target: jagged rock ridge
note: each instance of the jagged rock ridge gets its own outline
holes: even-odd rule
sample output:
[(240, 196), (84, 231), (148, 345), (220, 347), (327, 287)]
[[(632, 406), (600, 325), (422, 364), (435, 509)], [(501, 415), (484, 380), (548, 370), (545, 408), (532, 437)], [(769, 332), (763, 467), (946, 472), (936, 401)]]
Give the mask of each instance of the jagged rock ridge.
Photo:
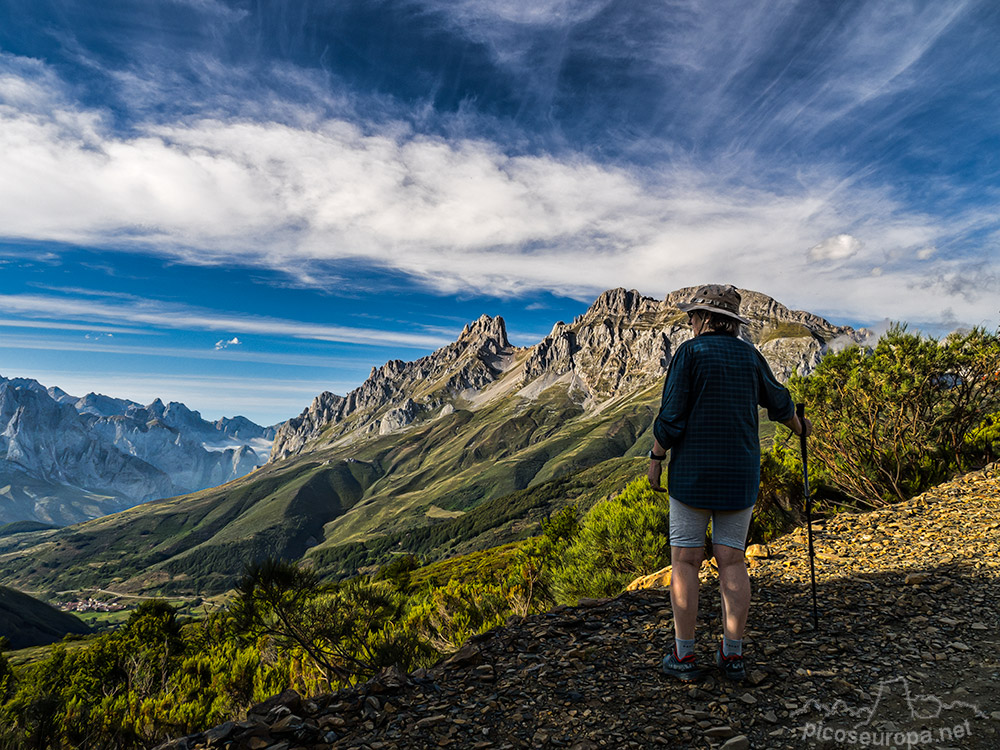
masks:
[(446, 401), (469, 391), (477, 392), (496, 380), (515, 351), (508, 341), (504, 320), (484, 315), (465, 327), (456, 341), (423, 358), (407, 363), (393, 359), (379, 368), (373, 367), (367, 381), (344, 397), (328, 392), (321, 393), (300, 416), (289, 420), (278, 429), (271, 454), (272, 458), (282, 458), (295, 454), (329, 427), (345, 426), (329, 435), (332, 439), (353, 431), (356, 435), (381, 434), (410, 425), (419, 412), (427, 412), (443, 406)]
[[(548, 336), (530, 348), (513, 347), (507, 339), (504, 320), (485, 315), (467, 326), (455, 342), (411, 363), (393, 360), (373, 370), (365, 383), (344, 397), (324, 391), (302, 414), (281, 426), (274, 441), (270, 460), (280, 460), (317, 446), (395, 432), (420, 420), (440, 415), (443, 407), (477, 408), (490, 401), (515, 394), (528, 399), (558, 382), (569, 386), (585, 409), (596, 410), (609, 401), (647, 386), (666, 372), (674, 349), (692, 335), (685, 316), (676, 305), (690, 296), (691, 288), (672, 292), (662, 301), (647, 297), (634, 290), (619, 288), (602, 293), (586, 312), (569, 323), (557, 322)], [(793, 371), (810, 372), (833, 339), (855, 335), (851, 328), (836, 326), (811, 313), (790, 310), (764, 294), (743, 289), (743, 313), (752, 323), (744, 328), (744, 337), (758, 345), (779, 378), (786, 379)]]

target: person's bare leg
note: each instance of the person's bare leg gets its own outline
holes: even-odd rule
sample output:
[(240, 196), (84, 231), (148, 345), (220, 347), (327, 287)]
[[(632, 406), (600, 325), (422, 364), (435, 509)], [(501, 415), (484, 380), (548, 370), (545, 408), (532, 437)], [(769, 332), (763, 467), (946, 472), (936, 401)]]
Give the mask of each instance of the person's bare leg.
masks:
[(675, 638), (686, 640), (694, 639), (698, 611), (699, 581), (698, 574), (704, 555), (703, 547), (682, 547), (672, 546), (671, 551), (672, 568), (671, 573), (671, 601), (674, 619), (674, 628)]
[(742, 640), (747, 619), (751, 597), (751, 587), (743, 550), (716, 543), (713, 547), (718, 568), (722, 606), (724, 637), (734, 640)]

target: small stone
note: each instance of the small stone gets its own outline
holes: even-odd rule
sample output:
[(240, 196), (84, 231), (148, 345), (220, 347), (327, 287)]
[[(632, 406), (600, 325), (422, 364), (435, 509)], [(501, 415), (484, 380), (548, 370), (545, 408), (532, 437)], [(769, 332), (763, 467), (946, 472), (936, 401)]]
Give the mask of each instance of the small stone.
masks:
[(304, 726), (303, 720), (294, 714), (290, 714), (274, 723), (271, 727), (271, 731), (279, 733), (296, 731)]
[(632, 591), (655, 588), (669, 588), (671, 580), (671, 565), (648, 575), (637, 578), (625, 586), (627, 591)]
[(745, 556), (748, 558), (769, 558), (771, 554), (770, 550), (767, 545), (758, 544), (748, 545), (745, 551)]
[(235, 722), (228, 721), (205, 732), (205, 741), (211, 744), (219, 744), (231, 735), (235, 727)]
[(756, 705), (757, 701), (756, 697), (749, 693), (746, 693), (739, 697), (741, 701), (749, 705)]
[(365, 700), (362, 715), (366, 718), (373, 718), (377, 716), (381, 708), (380, 702), (376, 696), (368, 696)]
[(447, 668), (454, 668), (469, 665), (478, 660), (480, 656), (480, 649), (474, 645), (468, 643), (444, 662), (443, 666)]
[(416, 727), (419, 729), (434, 725), (445, 721), (447, 717), (443, 714), (439, 714), (430, 716), (421, 719), (416, 722)]
[(748, 750), (750, 746), (748, 738), (744, 735), (737, 735), (723, 744), (721, 750)]
[(714, 727), (708, 729), (704, 732), (705, 736), (711, 738), (723, 739), (733, 737), (736, 733), (730, 726), (726, 725), (722, 726)]
[(961, 651), (969, 651), (970, 647), (966, 644), (959, 642), (954, 642), (949, 644), (950, 648)]
[(980, 622), (976, 622), (971, 625), (971, 629), (979, 631), (985, 631), (989, 629), (988, 626)]
[(831, 681), (831, 686), (836, 694), (842, 696), (852, 692), (854, 688), (851, 684), (840, 678), (836, 678)]
[(758, 669), (753, 669), (749, 674), (747, 678), (749, 683), (755, 686), (760, 685), (767, 677), (766, 673)]
[(904, 584), (912, 585), (924, 583), (929, 577), (929, 575), (925, 573), (912, 573), (905, 576)]

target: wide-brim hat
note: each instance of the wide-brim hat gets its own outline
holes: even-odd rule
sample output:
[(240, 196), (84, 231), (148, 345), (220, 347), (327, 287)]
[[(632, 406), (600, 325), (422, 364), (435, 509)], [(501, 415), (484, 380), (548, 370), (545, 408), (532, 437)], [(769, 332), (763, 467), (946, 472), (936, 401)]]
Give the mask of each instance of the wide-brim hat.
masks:
[(689, 302), (681, 303), (677, 305), (682, 312), (692, 312), (698, 310), (712, 312), (736, 319), (745, 325), (751, 322), (739, 315), (741, 296), (735, 287), (731, 285), (705, 285), (696, 290)]

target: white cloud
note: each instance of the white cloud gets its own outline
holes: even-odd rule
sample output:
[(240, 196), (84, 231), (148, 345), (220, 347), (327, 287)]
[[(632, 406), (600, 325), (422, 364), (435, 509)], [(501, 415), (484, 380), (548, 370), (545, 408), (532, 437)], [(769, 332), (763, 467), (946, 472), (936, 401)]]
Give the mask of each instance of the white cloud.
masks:
[(844, 260), (853, 257), (863, 248), (862, 243), (856, 238), (848, 234), (839, 234), (828, 238), (809, 249), (808, 256), (810, 260), (819, 262)]
[[(214, 350), (167, 346), (150, 346), (141, 344), (104, 341), (85, 343), (79, 339), (56, 336), (38, 337), (7, 334), (0, 339), (0, 350), (39, 350), (49, 352), (96, 352), (123, 355), (133, 358), (150, 357), (173, 359), (204, 359), (218, 361)], [(331, 371), (350, 369), (365, 373), (369, 370), (373, 363), (369, 356), (346, 357), (340, 353), (336, 355), (280, 352), (257, 352), (228, 349), (225, 358), (236, 362), (269, 364), (320, 369)]]
[(215, 350), (219, 350), (228, 349), (229, 347), (242, 345), (242, 342), (236, 337), (231, 338), (233, 339), (227, 340), (219, 340), (215, 345)]
[[(490, 141), (472, 138), (451, 141), (417, 134), (399, 122), (365, 127), (344, 120), (289, 116), (284, 123), (238, 119), (200, 119), (150, 125), (127, 137), (110, 132), (103, 113), (82, 108), (66, 97), (59, 82), (43, 66), (22, 64), (0, 84), (0, 226), (8, 237), (147, 251), (191, 263), (253, 265), (283, 271), (305, 284), (323, 282), (345, 261), (359, 261), (406, 274), (436, 291), (511, 294), (542, 289), (587, 300), (609, 286), (632, 286), (657, 295), (685, 285), (718, 279), (765, 291), (790, 304), (812, 305), (802, 290), (818, 286), (853, 317), (924, 314), (928, 306), (903, 293), (899, 310), (884, 310), (885, 295), (857, 295), (873, 266), (882, 267), (882, 289), (908, 289), (953, 272), (946, 261), (925, 253), (985, 220), (969, 213), (941, 220), (904, 208), (893, 197), (893, 189), (845, 180), (835, 165), (797, 166), (794, 183), (749, 179), (760, 171), (751, 154), (735, 153), (712, 163), (679, 163), (668, 171), (615, 167), (574, 153), (510, 155)], [(433, 348), (443, 342), (438, 338), (247, 317), (176, 308), (163, 310), (79, 301), (57, 303), (70, 314), (105, 323), (126, 319), (146, 325)], [(50, 317), (43, 308), (55, 298), (8, 297), (0, 298), (0, 309)], [(976, 322), (996, 314), (982, 300), (968, 308)], [(915, 257), (925, 260), (918, 275), (906, 263)], [(949, 296), (951, 287), (938, 284), (934, 293)]]
[(12, 327), (17, 328), (30, 328), (50, 330), (62, 330), (85, 331), (90, 333), (87, 338), (104, 333), (110, 338), (114, 334), (139, 334), (148, 335), (152, 332), (143, 329), (133, 328), (98, 326), (49, 320), (25, 320), (6, 318), (0, 318), (0, 328)]
[[(432, 349), (450, 342), (449, 338), (432, 335), (315, 324), (262, 316), (245, 316), (150, 300), (111, 302), (91, 299), (29, 294), (11, 295), (0, 294), (0, 312), (39, 319), (90, 321), (105, 321), (128, 320), (134, 325), (147, 325), (154, 329), (228, 331), (292, 337), (297, 339), (377, 345), (390, 345), (421, 349)], [(52, 328), (79, 328), (79, 324), (67, 325), (57, 321)]]

